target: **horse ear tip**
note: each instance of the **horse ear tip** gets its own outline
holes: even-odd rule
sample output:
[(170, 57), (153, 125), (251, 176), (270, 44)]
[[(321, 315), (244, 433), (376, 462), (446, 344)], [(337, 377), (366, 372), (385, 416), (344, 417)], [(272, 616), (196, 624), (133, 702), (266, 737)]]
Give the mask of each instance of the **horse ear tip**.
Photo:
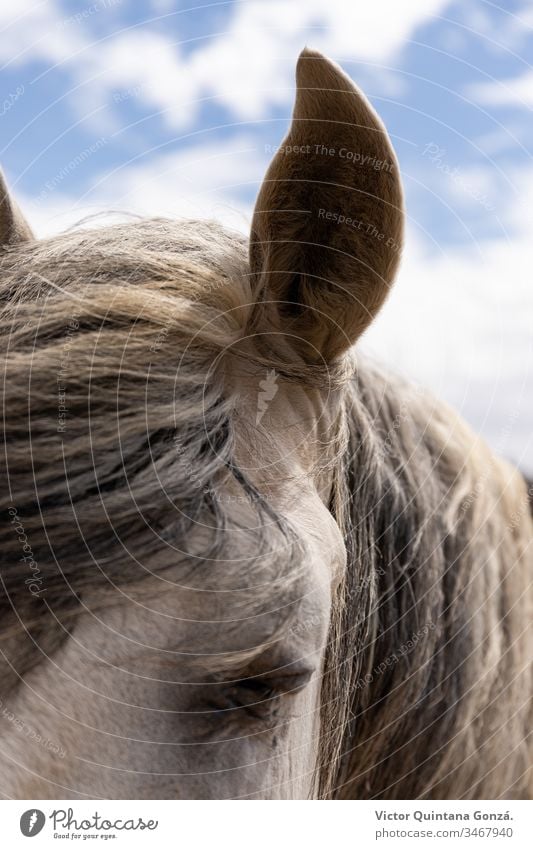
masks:
[(348, 90), (353, 87), (352, 81), (348, 78), (339, 65), (320, 52), (305, 46), (298, 58), (296, 68), (296, 82), (298, 90), (313, 89), (329, 91)]
[(300, 60), (308, 58), (315, 58), (324, 60), (325, 58), (321, 52), (306, 45), (305, 45), (301, 51), (298, 58)]
[(23, 242), (34, 241), (36, 237), (26, 220), (23, 216), (17, 204), (10, 194), (3, 169), (0, 166), (0, 247), (7, 245), (12, 245)]
[(296, 81), (298, 86), (304, 87), (317, 77), (321, 70), (327, 66), (331, 67), (331, 63), (323, 54), (318, 51), (305, 46), (299, 55), (296, 67)]

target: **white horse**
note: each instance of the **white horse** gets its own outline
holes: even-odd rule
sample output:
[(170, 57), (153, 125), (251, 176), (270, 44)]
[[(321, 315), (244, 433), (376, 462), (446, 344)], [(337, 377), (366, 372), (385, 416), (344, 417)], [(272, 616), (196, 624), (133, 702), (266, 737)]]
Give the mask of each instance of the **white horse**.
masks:
[(315, 52), (304, 51), (299, 60), (293, 123), (264, 180), (254, 213), (250, 245), (212, 223), (151, 220), (37, 240), (4, 189), (0, 209), (0, 334), (4, 372), (4, 484), (2, 488), (0, 789), (5, 796), (23, 798), (348, 798), (517, 798), (530, 794), (531, 664), (531, 519), (521, 474), (493, 455), (450, 410), (354, 358), (352, 347), (377, 314), (392, 284), (400, 253), (404, 217), (399, 169), (385, 130), (365, 98), (339, 68)]

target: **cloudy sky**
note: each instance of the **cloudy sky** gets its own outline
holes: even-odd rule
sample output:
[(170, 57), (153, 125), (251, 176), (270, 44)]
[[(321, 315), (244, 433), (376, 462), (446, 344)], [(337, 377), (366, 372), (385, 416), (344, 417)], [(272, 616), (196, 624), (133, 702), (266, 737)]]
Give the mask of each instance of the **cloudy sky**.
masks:
[(209, 3), (190, 0), (80, 0), (21, 0), (0, 4), (0, 163), (39, 236), (57, 232), (87, 215), (111, 209), (161, 215), (215, 217), (240, 230), (248, 230), (254, 198), (269, 160), (268, 148), (280, 142), (286, 130), (292, 106), (295, 59), (304, 44), (321, 50), (337, 61), (365, 91), (387, 125), (399, 158), (405, 187), (408, 218), (407, 246), (394, 294), (362, 345), (366, 351), (431, 389), (451, 403), (504, 454), (533, 472), (533, 158), (533, 5), (527, 0), (449, 2), (445, 0), (236, 0)]

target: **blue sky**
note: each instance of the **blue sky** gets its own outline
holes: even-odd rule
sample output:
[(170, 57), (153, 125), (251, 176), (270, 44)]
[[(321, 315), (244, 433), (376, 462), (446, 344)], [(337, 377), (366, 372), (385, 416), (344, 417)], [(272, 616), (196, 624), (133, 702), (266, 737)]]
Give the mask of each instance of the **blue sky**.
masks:
[(218, 3), (109, 0), (73, 2), (23, 0), (0, 8), (1, 119), (0, 162), (38, 234), (54, 233), (89, 214), (111, 209), (177, 216), (215, 217), (246, 232), (257, 188), (269, 161), (268, 146), (281, 142), (292, 106), (294, 63), (303, 45), (319, 48), (341, 64), (372, 101), (387, 126), (399, 157), (406, 193), (408, 236), (404, 260), (394, 295), (362, 347), (427, 386), (456, 406), (503, 453), (533, 469), (533, 370), (533, 310), (531, 212), (533, 197), (533, 5), (525, 0), (450, 2), (443, 0), (374, 0), (372, 4), (330, 0), (246, 0)]

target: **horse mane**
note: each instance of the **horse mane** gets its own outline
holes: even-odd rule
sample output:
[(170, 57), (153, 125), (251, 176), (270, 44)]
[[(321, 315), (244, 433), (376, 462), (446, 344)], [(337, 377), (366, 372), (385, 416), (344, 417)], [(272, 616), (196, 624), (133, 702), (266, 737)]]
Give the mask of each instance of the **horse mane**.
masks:
[(344, 604), (340, 609), (324, 692), (324, 729), (321, 796), (340, 798), (467, 798), (528, 797), (531, 792), (531, 675), (530, 654), (531, 595), (525, 560), (531, 557), (532, 526), (524, 482), (519, 473), (500, 460), (444, 405), (369, 364), (361, 364), (346, 396), (347, 449), (336, 489), (344, 524), (349, 556)]

